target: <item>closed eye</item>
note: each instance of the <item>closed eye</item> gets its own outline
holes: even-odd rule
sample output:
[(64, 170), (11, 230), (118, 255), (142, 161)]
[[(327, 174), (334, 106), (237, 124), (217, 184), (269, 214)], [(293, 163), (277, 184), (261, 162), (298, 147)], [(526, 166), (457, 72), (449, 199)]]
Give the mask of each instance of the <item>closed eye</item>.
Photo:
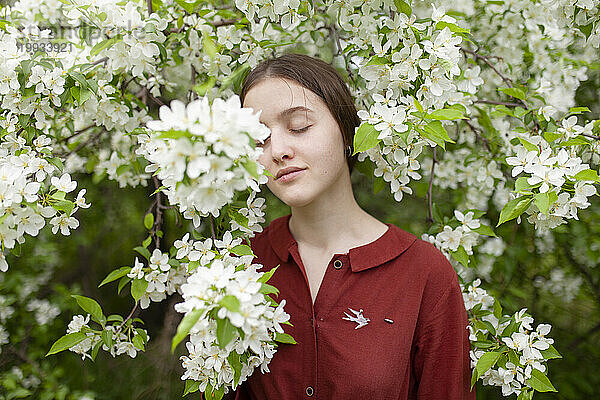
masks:
[(300, 133), (304, 132), (313, 125), (308, 125), (308, 126), (298, 129), (291, 129), (289, 130), (293, 133)]

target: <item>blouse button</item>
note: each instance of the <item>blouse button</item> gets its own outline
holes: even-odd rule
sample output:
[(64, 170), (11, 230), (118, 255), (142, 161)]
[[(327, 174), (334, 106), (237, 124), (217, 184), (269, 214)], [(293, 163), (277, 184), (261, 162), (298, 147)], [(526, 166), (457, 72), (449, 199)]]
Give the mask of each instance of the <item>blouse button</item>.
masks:
[(306, 389), (306, 395), (310, 397), (312, 397), (314, 393), (314, 391), (313, 387), (309, 386)]
[(338, 259), (336, 259), (333, 264), (334, 268), (337, 269), (341, 269), (343, 264), (342, 265), (342, 261)]

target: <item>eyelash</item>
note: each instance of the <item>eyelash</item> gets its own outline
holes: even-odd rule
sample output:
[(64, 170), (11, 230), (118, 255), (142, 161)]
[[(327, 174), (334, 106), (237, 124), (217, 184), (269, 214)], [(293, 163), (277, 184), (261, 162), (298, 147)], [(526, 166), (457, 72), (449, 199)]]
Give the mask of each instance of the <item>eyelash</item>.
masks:
[[(305, 132), (305, 131), (309, 129), (312, 125), (308, 125), (308, 126), (298, 129), (290, 129), (291, 132), (296, 134)], [(265, 145), (270, 138), (270, 136), (264, 140), (264, 143), (262, 143), (256, 142), (256, 146), (257, 146), (261, 147)]]
[(295, 129), (290, 129), (291, 132), (296, 133), (300, 133), (304, 132), (313, 125), (309, 125), (307, 126), (299, 129), (293, 130)]

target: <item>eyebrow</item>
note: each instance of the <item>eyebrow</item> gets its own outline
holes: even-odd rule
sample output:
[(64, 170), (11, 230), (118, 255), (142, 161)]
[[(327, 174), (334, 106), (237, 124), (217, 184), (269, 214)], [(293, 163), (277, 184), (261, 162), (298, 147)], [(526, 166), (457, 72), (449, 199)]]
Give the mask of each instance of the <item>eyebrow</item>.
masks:
[(312, 114), (312, 110), (306, 107), (302, 106), (297, 106), (285, 110), (279, 113), (278, 118), (278, 119), (282, 119), (289, 116), (294, 113), (300, 111), (311, 112)]

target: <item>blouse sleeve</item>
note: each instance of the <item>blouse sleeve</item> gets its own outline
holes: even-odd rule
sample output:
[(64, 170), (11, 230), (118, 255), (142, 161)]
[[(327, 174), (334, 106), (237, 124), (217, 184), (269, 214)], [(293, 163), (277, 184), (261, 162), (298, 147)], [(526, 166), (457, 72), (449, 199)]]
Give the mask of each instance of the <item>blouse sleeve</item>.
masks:
[(413, 348), (413, 360), (417, 397), (419, 399), (435, 400), (450, 399), (475, 400), (475, 391), (470, 390), (471, 371), (470, 366), (470, 348), (467, 316), (457, 275), (444, 257), (442, 264), (444, 266), (438, 270), (433, 270), (430, 279), (432, 283), (427, 285), (425, 289), (424, 298), (416, 329), (415, 340)]

